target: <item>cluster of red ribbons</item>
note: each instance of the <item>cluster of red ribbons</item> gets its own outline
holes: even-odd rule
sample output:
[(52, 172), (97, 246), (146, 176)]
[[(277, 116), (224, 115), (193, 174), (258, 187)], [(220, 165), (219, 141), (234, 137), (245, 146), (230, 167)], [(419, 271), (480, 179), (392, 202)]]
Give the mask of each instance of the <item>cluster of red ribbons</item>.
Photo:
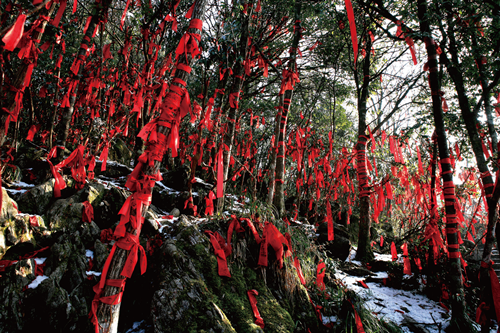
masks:
[(300, 82), (299, 78), (298, 73), (290, 71), (284, 68), (283, 73), (283, 77), (280, 90), (279, 95), (282, 95), (285, 91), (290, 90), (294, 90), (294, 87), (296, 83)]

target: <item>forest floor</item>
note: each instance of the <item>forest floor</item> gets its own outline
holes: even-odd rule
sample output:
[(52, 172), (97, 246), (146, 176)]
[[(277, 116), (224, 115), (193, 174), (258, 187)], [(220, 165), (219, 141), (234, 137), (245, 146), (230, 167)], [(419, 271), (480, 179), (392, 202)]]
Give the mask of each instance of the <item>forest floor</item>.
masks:
[[(379, 318), (394, 322), (405, 332), (444, 332), (444, 328), (449, 324), (450, 314), (441, 304), (425, 296), (421, 290), (404, 290), (385, 286), (383, 280), (389, 277), (389, 273), (384, 271), (376, 272), (369, 280), (367, 277), (350, 275), (339, 268), (335, 270), (335, 278), (347, 288), (353, 291), (363, 299), (366, 308)], [(152, 327), (147, 324), (148, 320), (135, 322), (121, 333), (145, 333), (152, 332)], [(22, 182), (15, 182), (8, 191), (10, 195), (21, 193), (35, 185)], [(107, 186), (121, 187), (125, 179), (115, 181), (101, 177), (96, 177), (97, 181)], [(356, 250), (353, 249), (346, 261), (354, 267), (364, 267), (361, 262), (355, 261)], [(375, 260), (380, 261), (392, 261), (391, 255), (375, 253)], [(38, 276), (27, 288), (36, 288), (47, 276)], [(322, 318), (324, 324), (338, 321), (335, 316), (326, 316)], [(169, 217), (169, 223), (163, 223), (159, 231), (161, 234), (163, 228), (167, 227), (177, 219)], [(173, 193), (177, 192), (160, 183), (163, 189)], [(36, 261), (39, 265), (43, 264), (46, 258), (37, 258)], [(93, 255), (92, 251), (87, 250), (87, 259), (92, 259)], [(100, 275), (100, 272), (87, 271), (87, 275)], [(241, 207), (232, 207), (242, 210), (244, 205), (240, 203)], [(496, 332), (496, 328), (492, 328), (491, 332)], [(398, 260), (402, 260), (401, 254)]]

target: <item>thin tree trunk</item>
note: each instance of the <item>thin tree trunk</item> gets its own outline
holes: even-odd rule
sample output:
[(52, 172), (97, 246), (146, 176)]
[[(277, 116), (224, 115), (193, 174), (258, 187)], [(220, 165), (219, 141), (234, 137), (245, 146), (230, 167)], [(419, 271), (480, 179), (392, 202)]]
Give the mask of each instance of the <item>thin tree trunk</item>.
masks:
[(363, 83), (361, 87), (361, 91), (358, 98), (358, 141), (356, 146), (357, 156), (357, 175), (359, 192), (360, 206), (360, 214), (358, 240), (358, 247), (355, 259), (364, 262), (368, 262), (374, 259), (374, 255), (371, 246), (371, 235), (370, 231), (371, 227), (370, 202), (370, 190), (369, 177), (367, 171), (367, 166), (366, 149), (368, 141), (366, 134), (367, 127), (366, 122), (367, 106), (370, 78), (370, 60), (372, 44), (370, 37), (366, 38), (366, 55), (363, 62)]
[[(73, 73), (74, 77), (73, 82), (76, 81), (71, 92), (67, 92), (70, 94), (69, 103), (69, 107), (64, 109), (58, 131), (58, 140), (57, 144), (64, 147), (68, 138), (70, 125), (74, 110), (77, 97), (78, 87), (83, 76), (83, 72), (85, 67), (87, 49), (91, 46), (92, 37), (95, 29), (106, 13), (110, 4), (111, 4), (112, 0), (105, 0), (101, 3), (95, 2), (95, 12), (92, 16), (91, 19), (81, 43), (79, 50), (74, 61), (80, 62), (77, 73)], [(59, 150), (58, 159), (62, 160), (64, 149)]]
[[(11, 113), (15, 112), (17, 102), (22, 103), (23, 95), (26, 88), (25, 83), (26, 76), (31, 65), (32, 66), (36, 67), (36, 63), (33, 64), (28, 61), (23, 61), (20, 66), (11, 84), (15, 89), (7, 92), (5, 102), (0, 105), (0, 109), (6, 109), (10, 112), (1, 111), (0, 121), (1, 127), (5, 124)], [(36, 30), (32, 35), (32, 39), (35, 47), (39, 45), (48, 21), (44, 20), (41, 24), (41, 28)], [(0, 130), (0, 147), (4, 145), (6, 138), (8, 127), (7, 125), (4, 130)], [(51, 17), (55, 9), (56, 5), (54, 1), (46, 16)], [(16, 103), (16, 95), (20, 94), (18, 100)]]
[[(156, 121), (156, 129), (159, 142), (148, 142), (145, 154), (147, 162), (138, 164), (129, 178), (129, 182), (125, 185), (134, 193), (126, 200), (130, 203), (130, 218), (123, 221), (123, 215), (119, 225), (115, 231), (115, 236), (119, 236), (113, 248), (114, 255), (110, 254), (104, 267), (110, 267), (107, 271), (103, 269), (100, 283), (93, 288), (96, 293), (92, 306), (93, 322), (98, 328), (100, 333), (116, 333), (120, 307), (121, 295), (124, 289), (126, 278), (131, 276), (132, 272), (123, 270), (130, 255), (137, 255), (140, 249), (139, 238), (144, 217), (150, 203), (153, 188), (155, 183), (161, 162), (168, 146), (167, 141), (169, 134), (175, 134), (170, 129), (180, 127), (180, 103), (186, 92), (182, 83), (187, 81), (188, 73), (182, 65), (190, 66), (192, 60), (190, 55), (186, 56), (180, 55), (176, 69), (174, 79), (170, 86), (170, 90), (163, 101), (168, 107), (162, 108), (162, 113)], [(204, 15), (206, 0), (197, 0), (195, 6), (188, 33), (201, 34), (201, 30), (195, 27)], [(125, 236), (120, 236), (124, 228), (126, 228)], [(197, 39), (194, 43), (198, 44)]]
[[(223, 154), (223, 179), (224, 183), (222, 197), (218, 193), (217, 208), (217, 212), (222, 212), (224, 205), (224, 196), (229, 170), (232, 151), (236, 127), (237, 114), (240, 100), (240, 94), (243, 84), (243, 77), (245, 74), (244, 67), (241, 61), (237, 61), (234, 67), (233, 74), (233, 82), (229, 98), (229, 100), (233, 99), (233, 103), (229, 102), (230, 106), (227, 116), (227, 126), (223, 141), (224, 147), (219, 147), (219, 149), (224, 149)], [(238, 55), (243, 59), (247, 59), (250, 48), (248, 44), (249, 27), (253, 11), (253, 7), (250, 5), (247, 10), (248, 12), (244, 17), (244, 21), (242, 24), (242, 31)]]
[(428, 57), (429, 75), (429, 82), (431, 91), (432, 103), (432, 108), (434, 117), (441, 168), (441, 177), (443, 181), (443, 189), (445, 200), (446, 229), (450, 271), (449, 277), (450, 283), (450, 298), (452, 309), (452, 318), (449, 330), (455, 332), (472, 332), (474, 330), (466, 312), (465, 301), (465, 295), (462, 280), (461, 264), (457, 229), (458, 225), (457, 220), (455, 206), (456, 199), (455, 194), (455, 186), (453, 182), (453, 173), (450, 162), (441, 101), (438, 73), (436, 48), (433, 40), (430, 38), (431, 34), (428, 18), (427, 5), (426, 0), (418, 0), (418, 15), (420, 22), (420, 29), (424, 36), (424, 40)]
[[(272, 205), (273, 204), (275, 189), (276, 169), (278, 150), (277, 142), (279, 135), (280, 131), (281, 111), (277, 113), (275, 118), (274, 139), (271, 146), (271, 151), (269, 171), (269, 181), (268, 188), (267, 205)], [(279, 95), (279, 105), (283, 105), (283, 95)]]
[[(279, 133), (279, 135), (276, 139), (277, 143), (276, 169), (275, 184), (275, 189), (274, 204), (281, 217), (285, 210), (285, 197), (284, 193), (285, 185), (285, 174), (286, 146), (285, 139), (289, 109), (292, 101), (295, 78), (285, 78), (284, 76), (283, 80), (291, 80), (292, 84), (292, 89), (286, 89), (284, 92), (284, 97), (280, 105), (281, 117)], [(297, 71), (296, 58), (299, 42), (302, 36), (301, 29), (301, 1), (295, 1), (295, 14), (294, 37), (290, 54), (291, 59), (289, 64), (288, 75), (297, 76), (296, 79), (298, 80), (298, 75)]]

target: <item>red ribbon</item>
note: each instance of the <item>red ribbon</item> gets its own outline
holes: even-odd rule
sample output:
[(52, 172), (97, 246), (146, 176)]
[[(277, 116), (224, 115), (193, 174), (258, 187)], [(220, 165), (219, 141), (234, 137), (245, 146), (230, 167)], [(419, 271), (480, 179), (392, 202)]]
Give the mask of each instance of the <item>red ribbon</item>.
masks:
[(354, 59), (354, 65), (356, 66), (358, 51), (357, 35), (355, 21), (352, 5), (350, 0), (345, 0), (345, 4), (349, 22), (350, 27), (351, 39), (353, 47)]
[(21, 39), (24, 32), (24, 26), (26, 19), (26, 15), (24, 14), (20, 14), (17, 18), (16, 22), (15, 23), (12, 27), (5, 35), (2, 40), (5, 44), (4, 49), (9, 51), (13, 51), (16, 47)]
[(262, 317), (261, 317), (257, 307), (257, 301), (255, 296), (259, 293), (255, 290), (248, 290), (247, 293), (252, 309), (255, 319), (255, 324), (264, 329), (264, 322)]
[(223, 197), (223, 184), (224, 180), (223, 163), (223, 151), (222, 146), (220, 149), (219, 147), (219, 151), (217, 154), (217, 198), (219, 198)]
[(34, 135), (37, 133), (41, 126), (40, 124), (36, 124), (38, 125), (33, 125), (31, 126), (26, 139), (29, 141), (33, 141)]
[(334, 239), (334, 233), (333, 220), (332, 216), (331, 207), (329, 199), (327, 199), (326, 210), (327, 208), (327, 219), (328, 227), (327, 225), (328, 231), (328, 241), (333, 241)]
[(213, 200), (217, 198), (216, 197), (213, 192), (214, 191), (210, 191), (208, 197), (205, 198), (206, 202), (205, 215), (213, 215), (214, 211)]
[(392, 260), (394, 263), (397, 259), (397, 250), (394, 242), (392, 242), (391, 245), (391, 250)]
[(355, 319), (356, 325), (357, 333), (365, 333), (360, 316), (358, 314), (354, 306), (350, 300), (348, 300), (352, 307), (355, 315)]
[(316, 280), (316, 284), (318, 288), (322, 291), (326, 289), (326, 286), (324, 282), (324, 279), (326, 267), (325, 263), (322, 260), (317, 266)]
[(226, 254), (224, 250), (221, 248), (220, 241), (224, 242), (224, 239), (220, 235), (218, 232), (214, 233), (208, 230), (204, 232), (209, 235), (211, 243), (214, 249), (214, 253), (216, 254), (218, 263), (218, 272), (219, 276), (222, 276), (231, 277), (230, 271), (229, 270), (227, 264)]
[(91, 223), (94, 218), (94, 214), (93, 207), (90, 203), (89, 201), (85, 201), (84, 203), (83, 201), (84, 209), (83, 207), (82, 220), (84, 222)]
[(408, 247), (406, 241), (401, 247), (402, 251), (403, 249), (404, 265), (404, 274), (409, 275), (411, 275), (411, 263), (409, 258)]
[(290, 90), (294, 90), (295, 83), (300, 82), (300, 80), (298, 74), (294, 72), (284, 69), (283, 72), (283, 76), (281, 84), (281, 88), (279, 94), (280, 95), (282, 95), (285, 91)]
[[(276, 254), (277, 259), (279, 263), (279, 267), (282, 268), (283, 266), (283, 259), (284, 251), (283, 244), (289, 246), (287, 240), (275, 226), (271, 222), (266, 222), (264, 228), (260, 251), (258, 264), (262, 266), (268, 266), (268, 253), (267, 249), (269, 244), (273, 248)], [(285, 255), (290, 257), (291, 253), (289, 248)]]
[(130, 0), (127, 0), (126, 7), (125, 5), (124, 11), (121, 17), (120, 22), (120, 30), (123, 30), (123, 27), (127, 11), (130, 4)]

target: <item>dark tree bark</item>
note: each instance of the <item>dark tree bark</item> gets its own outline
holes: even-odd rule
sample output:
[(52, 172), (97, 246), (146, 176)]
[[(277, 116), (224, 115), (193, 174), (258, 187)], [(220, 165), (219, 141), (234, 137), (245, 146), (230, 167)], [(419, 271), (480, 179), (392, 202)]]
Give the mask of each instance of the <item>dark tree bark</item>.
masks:
[(370, 190), (369, 177), (367, 171), (366, 149), (368, 141), (366, 134), (367, 128), (366, 122), (367, 104), (367, 100), (369, 91), (370, 75), (370, 59), (372, 44), (370, 37), (366, 38), (366, 55), (363, 61), (363, 82), (358, 95), (358, 141), (356, 145), (357, 157), (357, 176), (359, 192), (360, 207), (360, 215), (358, 239), (358, 247), (355, 259), (364, 262), (372, 261), (374, 257), (370, 242), (371, 238), (370, 231), (371, 227), (370, 204)]
[(465, 301), (465, 295), (462, 280), (462, 276), (460, 254), (458, 241), (457, 220), (455, 206), (456, 199), (455, 194), (455, 186), (453, 182), (453, 173), (450, 161), (441, 100), (438, 73), (438, 66), (436, 48), (435, 43), (431, 37), (431, 32), (428, 17), (427, 4), (426, 0), (418, 0), (418, 17), (420, 21), (420, 29), (423, 35), (428, 57), (429, 79), (432, 101), (432, 108), (435, 124), (435, 132), (437, 139), (441, 168), (441, 177), (443, 181), (443, 190), (445, 198), (446, 230), (449, 259), (450, 273), (449, 277), (450, 285), (450, 298), (452, 310), (452, 318), (449, 330), (455, 332), (472, 332), (474, 329), (466, 312)]
[[(77, 97), (78, 88), (81, 80), (83, 77), (83, 73), (85, 66), (87, 49), (91, 46), (94, 31), (99, 23), (107, 14), (107, 12), (112, 0), (104, 0), (101, 2), (95, 2), (95, 10), (81, 43), (77, 54), (75, 60), (80, 62), (77, 73), (72, 73), (73, 81), (76, 81), (70, 96), (69, 101), (70, 106), (64, 109), (57, 131), (57, 145), (64, 147), (68, 138), (70, 125), (74, 110)], [(62, 160), (64, 151), (63, 149), (59, 150), (58, 159)]]
[[(240, 99), (240, 92), (243, 86), (245, 72), (243, 64), (241, 61), (236, 61), (233, 71), (233, 81), (229, 95), (230, 105), (227, 115), (227, 125), (223, 140), (223, 142), (226, 147), (219, 147), (219, 149), (224, 149), (223, 156), (223, 179), (224, 183), (222, 197), (218, 193), (217, 208), (217, 212), (222, 212), (224, 205), (224, 195), (229, 172), (230, 163), (236, 128), (236, 123)], [(253, 11), (253, 7), (250, 5), (247, 9), (247, 14), (241, 13), (243, 17), (242, 30), (241, 39), (240, 37), (238, 56), (246, 60), (250, 49), (248, 43), (249, 31), (249, 27)]]
[(287, 75), (293, 76), (289, 78), (284, 78), (284, 80), (291, 80), (292, 84), (292, 89), (285, 89), (283, 96), (280, 100), (280, 111), (278, 117), (279, 132), (275, 141), (277, 149), (273, 149), (273, 153), (277, 153), (276, 157), (275, 186), (274, 204), (280, 215), (283, 215), (285, 208), (285, 196), (284, 192), (285, 186), (285, 175), (286, 147), (285, 138), (289, 111), (293, 95), (293, 87), (295, 83), (295, 79), (294, 76), (297, 75), (297, 81), (298, 79), (296, 59), (299, 42), (302, 36), (301, 29), (301, 1), (295, 1), (295, 14), (294, 37), (291, 50), (290, 59)]
[[(20, 98), (19, 103), (22, 103), (23, 95), (26, 88), (25, 83), (26, 76), (28, 72), (29, 67), (34, 65), (36, 68), (36, 63), (33, 64), (34, 59), (24, 59), (11, 82), (12, 89), (9, 89), (5, 94), (5, 99), (0, 106), (1, 113), (0, 122), (2, 130), (0, 130), (0, 147), (4, 145), (6, 138), (6, 134), (8, 127), (7, 125), (4, 131), (4, 125), (10, 116), (10, 113), (13, 113), (17, 104), (16, 95), (20, 93)], [(39, 29), (35, 30), (32, 36), (32, 40), (37, 48), (39, 45), (48, 21), (44, 20), (41, 24)], [(48, 17), (52, 16), (57, 4), (53, 3), (47, 14)], [(9, 112), (2, 111), (5, 107)]]

